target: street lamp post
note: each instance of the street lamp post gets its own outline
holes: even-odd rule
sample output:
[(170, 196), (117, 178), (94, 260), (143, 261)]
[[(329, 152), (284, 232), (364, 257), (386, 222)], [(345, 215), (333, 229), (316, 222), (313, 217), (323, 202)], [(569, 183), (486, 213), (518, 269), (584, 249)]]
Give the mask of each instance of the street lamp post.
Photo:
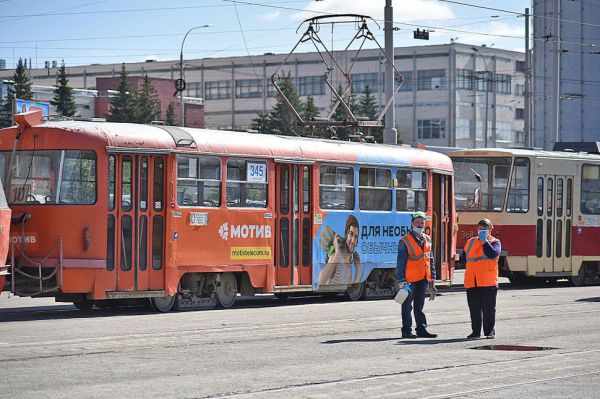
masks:
[[(489, 97), (489, 91), (486, 83), (484, 86), (485, 94), (485, 109), (484, 132), (484, 148), (487, 148), (488, 144), (488, 119)], [(481, 56), (485, 66), (487, 82), (491, 81), (489, 77), (489, 72), (485, 58), (479, 51), (476, 47), (472, 47), (472, 50), (476, 53)]]
[[(183, 82), (184, 76), (184, 71), (183, 52), (184, 44), (187, 37), (193, 30), (203, 28), (207, 28), (212, 26), (212, 24), (207, 24), (203, 25), (190, 28), (186, 33), (182, 41), (180, 53), (180, 82)], [(182, 86), (180, 91), (178, 87), (179, 92), (180, 108), (180, 126), (183, 127), (185, 120), (184, 112), (183, 91), (184, 86)]]

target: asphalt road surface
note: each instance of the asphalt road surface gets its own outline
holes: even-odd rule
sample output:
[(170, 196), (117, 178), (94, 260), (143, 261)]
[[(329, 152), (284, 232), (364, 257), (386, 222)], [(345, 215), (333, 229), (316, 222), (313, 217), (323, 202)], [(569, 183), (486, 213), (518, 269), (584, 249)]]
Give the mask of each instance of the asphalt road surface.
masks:
[[(82, 312), (67, 304), (56, 304), (49, 299), (8, 298), (6, 292), (0, 296), (0, 363), (2, 367), (0, 397), (5, 398), (296, 398), (361, 397), (406, 398), (598, 398), (600, 389), (600, 287), (575, 288), (564, 285), (532, 289), (513, 289), (504, 285), (499, 293), (496, 340), (465, 341), (470, 330), (465, 294), (460, 288), (442, 292), (435, 301), (425, 303), (430, 331), (440, 334), (438, 339), (404, 340), (400, 338), (400, 307), (391, 300), (348, 302), (340, 298), (293, 298), (284, 302), (269, 296), (241, 302), (233, 309), (158, 314), (139, 308)], [(553, 348), (539, 351), (473, 350), (484, 345), (514, 345)]]

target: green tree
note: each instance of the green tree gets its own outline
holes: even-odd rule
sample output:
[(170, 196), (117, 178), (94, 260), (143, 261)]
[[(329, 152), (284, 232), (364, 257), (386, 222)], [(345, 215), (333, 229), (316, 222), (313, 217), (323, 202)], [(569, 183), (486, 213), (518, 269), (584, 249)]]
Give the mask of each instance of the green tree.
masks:
[(22, 59), (19, 59), (15, 72), (13, 76), (15, 97), (19, 99), (26, 100), (33, 100), (33, 94), (31, 89), (32, 83), (27, 72)]
[(59, 115), (70, 117), (74, 116), (76, 112), (75, 99), (74, 101), (73, 89), (68, 84), (69, 80), (67, 76), (65, 64), (63, 63), (60, 68), (56, 78), (56, 86), (54, 90), (54, 97), (50, 103), (57, 108), (56, 109)]
[(7, 94), (6, 98), (2, 101), (0, 101), (0, 128), (10, 127), (14, 124), (12, 117), (13, 109), (14, 91), (11, 85), (7, 85)]
[[(314, 102), (313, 96), (308, 96), (303, 108), (302, 118), (306, 121), (310, 121), (319, 116), (319, 111)], [(309, 128), (305, 128), (303, 133), (314, 135), (314, 129)]]
[(156, 93), (151, 81), (147, 74), (145, 74), (143, 80), (142, 88), (136, 93), (134, 104), (134, 120), (138, 123), (148, 124), (157, 119), (157, 104)]
[[(367, 85), (364, 92), (359, 101), (358, 106), (359, 112), (358, 110), (359, 116), (368, 118), (369, 120), (373, 121), (377, 118), (378, 114), (377, 103), (375, 97), (370, 89), (371, 88)], [(381, 143), (383, 142), (383, 129), (380, 127), (376, 128), (371, 128), (369, 131), (370, 134), (374, 136), (376, 142)]]
[(251, 125), (251, 129), (256, 131), (262, 134), (272, 134), (269, 118), (269, 113), (265, 112), (258, 112), (257, 117), (253, 119)]
[[(344, 100), (354, 115), (357, 116), (360, 114), (355, 92), (351, 88), (350, 94), (345, 96)], [(350, 117), (345, 107), (341, 104), (339, 104), (334, 113), (332, 119), (336, 121), (349, 121)], [(352, 129), (348, 127), (336, 128), (337, 135), (340, 140), (348, 140), (351, 133)], [(338, 96), (342, 97), (344, 92), (344, 91), (341, 85), (338, 85), (337, 92)], [(337, 101), (337, 97), (334, 97), (332, 107)]]
[[(279, 94), (275, 107), (269, 114), (269, 127), (270, 133), (285, 135), (297, 135), (300, 130), (297, 126), (297, 121), (293, 114), (288, 108)], [(292, 81), (290, 72), (283, 75), (279, 85), (282, 91), (297, 112), (302, 115), (304, 111), (304, 104), (300, 99), (294, 83)]]
[(174, 126), (176, 124), (175, 119), (175, 111), (173, 102), (170, 102), (167, 108), (166, 112), (165, 121), (166, 125), (170, 126)]
[(111, 99), (110, 110), (106, 120), (113, 122), (135, 122), (135, 96), (131, 88), (128, 78), (128, 74), (123, 63), (120, 75), (120, 82), (117, 89), (117, 94)]

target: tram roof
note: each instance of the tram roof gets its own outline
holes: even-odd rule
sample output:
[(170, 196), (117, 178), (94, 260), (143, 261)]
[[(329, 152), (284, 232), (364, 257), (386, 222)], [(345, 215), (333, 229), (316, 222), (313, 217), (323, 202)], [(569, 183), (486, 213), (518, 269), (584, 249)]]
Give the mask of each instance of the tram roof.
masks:
[(107, 147), (128, 150), (133, 148), (145, 150), (167, 150), (175, 152), (209, 153), (224, 155), (263, 157), (293, 161), (298, 160), (341, 162), (430, 168), (451, 171), (452, 165), (450, 158), (446, 155), (430, 151), (404, 146), (351, 142), (302, 137), (272, 135), (222, 130), (187, 128), (178, 128), (193, 138), (197, 147), (178, 146), (169, 132), (160, 126), (121, 123), (69, 121), (54, 121), (35, 126), (35, 129), (58, 129), (84, 135), (94, 136), (106, 142)]
[(600, 155), (592, 154), (581, 152), (557, 151), (549, 151), (533, 149), (511, 148), (486, 148), (484, 149), (469, 149), (454, 151), (447, 154), (451, 157), (484, 156), (494, 157), (509, 156), (534, 157), (565, 159), (590, 160), (600, 161)]

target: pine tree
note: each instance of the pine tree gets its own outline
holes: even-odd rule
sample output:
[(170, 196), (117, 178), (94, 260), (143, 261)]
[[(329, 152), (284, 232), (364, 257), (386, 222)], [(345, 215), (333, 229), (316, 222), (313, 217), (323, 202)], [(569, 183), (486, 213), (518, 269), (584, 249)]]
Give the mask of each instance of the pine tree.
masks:
[(120, 74), (120, 78), (121, 80), (117, 89), (117, 94), (111, 99), (110, 110), (109, 114), (107, 116), (107, 121), (118, 122), (135, 122), (135, 96), (132, 90), (128, 79), (128, 75), (124, 63)]
[(10, 127), (14, 124), (12, 118), (13, 110), (14, 90), (11, 85), (7, 85), (7, 95), (4, 101), (0, 102), (1, 105), (0, 110), (0, 128)]
[(170, 126), (174, 126), (176, 124), (175, 119), (175, 111), (174, 107), (173, 102), (170, 102), (167, 108), (166, 112), (165, 121), (166, 125)]
[[(344, 100), (352, 112), (355, 116), (359, 115), (359, 109), (358, 105), (356, 101), (356, 95), (352, 88), (350, 94), (345, 97)], [(349, 115), (345, 107), (340, 103), (333, 114), (332, 119), (336, 121), (346, 121), (350, 119)], [(336, 129), (337, 135), (340, 140), (348, 140), (351, 132), (351, 128), (345, 127)], [(342, 97), (344, 92), (344, 91), (341, 85), (338, 85), (337, 92), (338, 96)], [(332, 106), (337, 102), (337, 97), (334, 97)]]
[(65, 64), (63, 63), (60, 68), (56, 78), (56, 86), (54, 90), (54, 97), (50, 103), (56, 107), (57, 114), (68, 117), (72, 117), (76, 112), (75, 99), (74, 101), (73, 89), (68, 84), (69, 81), (67, 76)]
[(265, 112), (258, 112), (257, 117), (253, 119), (251, 125), (251, 129), (256, 131), (262, 134), (272, 134), (271, 128), (269, 120), (269, 113)]
[(306, 102), (304, 106), (304, 111), (302, 115), (303, 119), (306, 120), (311, 120), (319, 115), (319, 111), (314, 102), (314, 100), (313, 96), (308, 96)]
[(27, 72), (22, 59), (19, 59), (15, 72), (13, 76), (15, 96), (17, 99), (28, 100), (33, 100), (33, 94), (31, 89), (32, 83)]
[(157, 119), (157, 104), (156, 93), (151, 81), (147, 74), (145, 74), (143, 80), (142, 88), (138, 91), (135, 100), (134, 109), (135, 109), (134, 113), (136, 122), (147, 124)]
[[(280, 96), (278, 96), (277, 103), (269, 115), (269, 123), (271, 132), (275, 134), (288, 135), (295, 135), (302, 130), (297, 127), (297, 121)], [(292, 81), (290, 72), (286, 75), (284, 74), (280, 82), (280, 88), (297, 112), (301, 115), (303, 114), (304, 104), (300, 99), (295, 86)]]
[[(368, 85), (367, 85), (364, 92), (359, 101), (358, 107), (359, 109), (359, 116), (366, 117), (373, 122), (378, 116), (377, 103), (375, 98), (373, 94)], [(383, 142), (383, 131), (381, 127), (376, 128), (372, 128), (368, 131), (370, 135), (374, 136), (376, 142), (380, 143)]]

